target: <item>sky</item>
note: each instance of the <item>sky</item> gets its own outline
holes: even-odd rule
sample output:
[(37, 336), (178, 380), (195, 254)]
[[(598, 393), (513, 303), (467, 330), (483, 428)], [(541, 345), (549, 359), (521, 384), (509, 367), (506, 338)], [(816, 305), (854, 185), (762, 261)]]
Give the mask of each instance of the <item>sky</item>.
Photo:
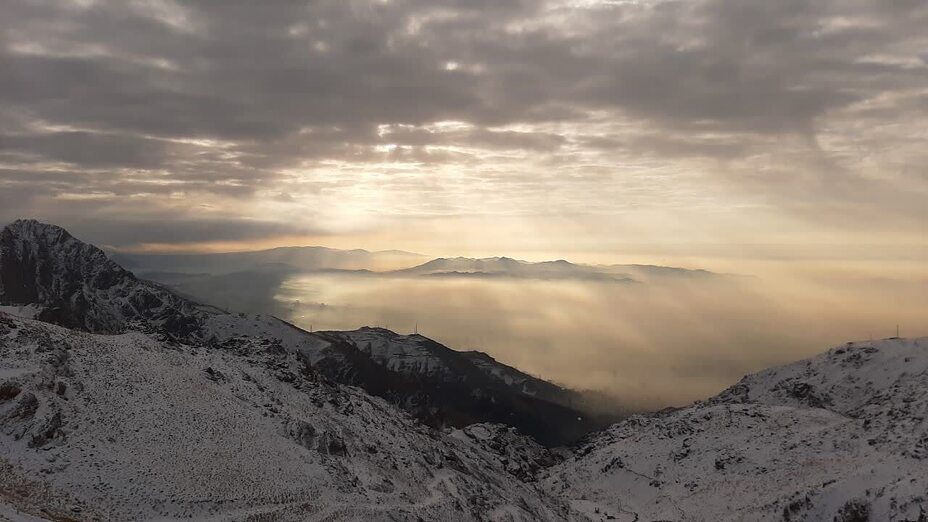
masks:
[(240, 250), (300, 244), (408, 250), (437, 255), (511, 255), (528, 259), (567, 257), (579, 261), (644, 261), (704, 264), (722, 258), (733, 269), (746, 254), (759, 259), (903, 259), (916, 266), (928, 258), (928, 4), (922, 0), (339, 0), (329, 1), (5, 0), (0, 7), (0, 222), (30, 216), (66, 226), (85, 240), (120, 249), (154, 251)]

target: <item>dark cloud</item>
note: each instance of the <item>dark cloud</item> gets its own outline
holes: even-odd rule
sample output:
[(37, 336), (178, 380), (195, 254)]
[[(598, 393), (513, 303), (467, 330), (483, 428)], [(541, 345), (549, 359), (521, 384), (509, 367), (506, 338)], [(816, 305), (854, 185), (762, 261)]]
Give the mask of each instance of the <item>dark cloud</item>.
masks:
[(232, 218), (201, 219), (179, 218), (163, 216), (116, 220), (107, 218), (97, 219), (75, 219), (69, 228), (75, 234), (106, 245), (119, 246), (135, 245), (138, 241), (140, 232), (148, 243), (195, 243), (215, 241), (231, 241), (264, 239), (289, 235), (310, 234), (319, 235), (321, 231), (297, 225), (266, 221), (247, 220)]
[(138, 246), (143, 243), (150, 244), (171, 244), (180, 246), (208, 242), (261, 240), (300, 235), (326, 235), (325, 231), (301, 224), (267, 220), (244, 219), (229, 215), (218, 216), (210, 218), (182, 212), (167, 212), (149, 205), (133, 208), (100, 208), (99, 201), (58, 201), (56, 207), (36, 213), (33, 206), (22, 204), (22, 196), (31, 197), (35, 196), (22, 189), (0, 192), (0, 226), (20, 217), (35, 218), (46, 222), (67, 223), (69, 231), (82, 239), (101, 246), (121, 248)]
[[(819, 159), (802, 164), (819, 180), (855, 180), (862, 175), (851, 168), (825, 168), (843, 154), (830, 144), (891, 151), (906, 132), (879, 135), (855, 125), (862, 121), (912, 123), (925, 113), (924, 99), (911, 96), (928, 85), (923, 32), (928, 23), (928, 4), (914, 0), (875, 3), (863, 0), (719, 0), (618, 2), (564, 1), (384, 0), (175, 2), (171, 0), (97, 1), (18, 0), (5, 3), (0, 21), (0, 167), (0, 190), (26, 195), (21, 201), (86, 194), (159, 198), (182, 195), (194, 202), (212, 198), (258, 198), (293, 203), (294, 172), (306, 172), (298, 188), (314, 195), (323, 187), (350, 187), (359, 184), (358, 173), (313, 180), (313, 169), (334, 164), (375, 171), (384, 163), (409, 163), (424, 169), (458, 164), (479, 184), (494, 184), (507, 175), (521, 191), (548, 190), (553, 182), (538, 169), (565, 168), (562, 189), (577, 179), (599, 179), (602, 168), (637, 161), (710, 159), (756, 171), (759, 152), (790, 144), (783, 154), (811, 154)], [(438, 187), (400, 171), (396, 180), (381, 185), (433, 194), (456, 188), (449, 182)], [(422, 210), (447, 203), (418, 198)], [(783, 178), (775, 177), (761, 187), (779, 187)], [(720, 176), (724, 182), (744, 177), (739, 173)], [(460, 126), (435, 126), (448, 121), (462, 122)]]
[(82, 131), (66, 131), (44, 134), (28, 134), (8, 135), (0, 134), (0, 153), (15, 153), (29, 158), (44, 159), (63, 162), (88, 168), (117, 168), (121, 167), (154, 169), (163, 165), (168, 158), (169, 153), (165, 143), (154, 140), (142, 139), (129, 135), (116, 135)]
[[(576, 111), (607, 108), (631, 111), (653, 117), (693, 122), (707, 121), (759, 130), (804, 127), (812, 117), (866, 95), (843, 83), (858, 69), (854, 62), (863, 52), (884, 50), (903, 37), (890, 23), (916, 28), (926, 15), (923, 4), (898, 2), (893, 9), (866, 8), (868, 4), (804, 0), (777, 2), (720, 0), (570, 7), (570, 3), (545, 14), (545, 3), (498, 2), (491, 8), (472, 2), (392, 1), (242, 3), (98, 2), (85, 9), (30, 2), (10, 6), (3, 68), (7, 72), (2, 93), (4, 102), (26, 105), (34, 115), (54, 122), (166, 136), (269, 141), (303, 128), (343, 127), (361, 131), (380, 123), (423, 124), (450, 118), (497, 125), (559, 116), (546, 108), (562, 105)], [(848, 24), (829, 31), (828, 22), (864, 16), (878, 26)]]

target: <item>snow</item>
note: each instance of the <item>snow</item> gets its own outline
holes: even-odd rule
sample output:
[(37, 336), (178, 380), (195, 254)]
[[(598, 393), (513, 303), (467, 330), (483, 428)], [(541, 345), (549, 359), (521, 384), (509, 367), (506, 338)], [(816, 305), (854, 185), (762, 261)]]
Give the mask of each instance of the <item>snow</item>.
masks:
[(423, 337), (416, 335), (407, 336), (396, 334), (388, 330), (380, 328), (362, 328), (358, 330), (346, 332), (332, 332), (330, 333), (347, 339), (360, 350), (368, 354), (375, 360), (391, 370), (404, 373), (419, 373), (427, 375), (434, 375), (439, 374), (450, 375), (454, 372), (442, 359), (435, 349), (436, 344)]
[[(383, 519), (387, 517), (462, 520), (478, 518), (516, 520), (559, 520), (572, 518), (566, 507), (510, 475), (494, 455), (477, 444), (428, 429), (393, 406), (353, 388), (319, 382), (311, 375), (287, 383), (279, 377), (284, 371), (299, 375), (301, 363), (293, 353), (268, 352), (259, 340), (230, 351), (182, 345), (167, 345), (139, 331), (113, 336), (83, 334), (42, 323), (0, 316), (0, 354), (7, 368), (43, 368), (40, 372), (21, 371), (13, 380), (21, 389), (15, 398), (0, 403), (0, 462), (14, 466), (20, 473), (54, 491), (73, 496), (83, 512), (118, 520), (183, 519), (241, 520), (261, 516), (284, 520)], [(14, 414), (30, 395), (39, 403), (32, 415)], [(35, 515), (37, 507), (21, 500), (14, 508)]]
[(280, 344), (286, 351), (306, 355), (312, 362), (317, 360), (323, 355), (322, 351), (330, 346), (329, 342), (317, 336), (313, 335), (275, 317), (267, 315), (245, 314), (224, 314), (211, 314), (205, 318), (203, 337), (215, 336), (218, 341), (224, 341), (234, 338), (252, 338), (272, 339)]
[(0, 313), (5, 313), (27, 319), (35, 319), (41, 310), (41, 308), (35, 304), (29, 304), (27, 305), (10, 305), (0, 306)]
[(559, 460), (559, 456), (554, 452), (542, 446), (533, 440), (519, 433), (515, 428), (503, 424), (482, 423), (471, 425), (461, 429), (452, 430), (451, 436), (460, 440), (475, 444), (487, 450), (499, 460), (507, 472), (527, 482), (534, 481), (539, 471), (544, 468), (550, 466)]
[(928, 471), (924, 458), (928, 457), (928, 339), (894, 339), (871, 343), (852, 343), (805, 361), (751, 375), (713, 399), (675, 411), (632, 417), (593, 437), (568, 460), (543, 472), (542, 482), (549, 493), (571, 500), (572, 506), (595, 520), (657, 520), (837, 520), (854, 505), (866, 506), (872, 520), (918, 520), (927, 509)]
[(0, 503), (0, 522), (44, 522), (46, 519), (35, 517), (21, 512), (11, 506), (6, 506)]

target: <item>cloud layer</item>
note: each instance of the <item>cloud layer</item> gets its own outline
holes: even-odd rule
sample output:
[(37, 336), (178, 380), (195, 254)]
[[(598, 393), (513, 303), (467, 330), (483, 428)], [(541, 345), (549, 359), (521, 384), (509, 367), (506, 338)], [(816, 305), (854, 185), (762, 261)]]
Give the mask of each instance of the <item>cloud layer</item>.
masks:
[(93, 240), (123, 246), (377, 231), (393, 220), (456, 219), (470, 215), (516, 216), (543, 229), (552, 217), (606, 224), (611, 233), (645, 229), (671, 239), (726, 222), (752, 222), (763, 235), (789, 226), (797, 238), (811, 229), (810, 243), (838, 234), (841, 240), (878, 236), (890, 225), (897, 241), (910, 241), (926, 231), (928, 183), (925, 123), (928, 109), (928, 6), (923, 1), (766, 0), (344, 0), (288, 2), (222, 2), (19, 0), (3, 3), (0, 35), (0, 221), (28, 214), (72, 225)]

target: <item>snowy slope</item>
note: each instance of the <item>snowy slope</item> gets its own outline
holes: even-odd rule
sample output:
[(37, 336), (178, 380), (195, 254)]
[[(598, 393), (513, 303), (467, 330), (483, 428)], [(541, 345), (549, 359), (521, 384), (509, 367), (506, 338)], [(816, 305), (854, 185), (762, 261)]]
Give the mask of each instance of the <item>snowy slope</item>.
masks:
[(713, 399), (682, 409), (628, 419), (589, 439), (570, 459), (546, 471), (541, 479), (548, 491), (566, 499), (595, 520), (732, 520), (839, 521), (926, 520), (928, 509), (928, 338), (913, 340), (894, 339), (870, 343), (851, 343), (805, 361), (751, 375)]
[(295, 356), (257, 339), (221, 349), (167, 344), (138, 331), (111, 337), (79, 333), (43, 323), (0, 315), (0, 468), (0, 506), (37, 516), (67, 516), (74, 519), (134, 520), (194, 518), (198, 520), (418, 520), (560, 520), (572, 517), (564, 506), (518, 480), (496, 456), (466, 439), (430, 430), (387, 403), (355, 389), (333, 384), (306, 369)]
[(386, 366), (389, 369), (397, 372), (439, 376), (451, 376), (452, 370), (427, 338), (417, 335), (401, 335), (382, 328), (374, 328), (366, 327), (354, 331), (342, 332), (321, 332), (325, 335), (336, 336), (352, 344)]
[(471, 425), (451, 432), (451, 436), (470, 443), (478, 445), (496, 457), (508, 472), (526, 482), (531, 482), (535, 481), (539, 473), (543, 469), (551, 466), (562, 459), (559, 450), (551, 450), (542, 446), (518, 432), (515, 428), (502, 424), (481, 423)]

